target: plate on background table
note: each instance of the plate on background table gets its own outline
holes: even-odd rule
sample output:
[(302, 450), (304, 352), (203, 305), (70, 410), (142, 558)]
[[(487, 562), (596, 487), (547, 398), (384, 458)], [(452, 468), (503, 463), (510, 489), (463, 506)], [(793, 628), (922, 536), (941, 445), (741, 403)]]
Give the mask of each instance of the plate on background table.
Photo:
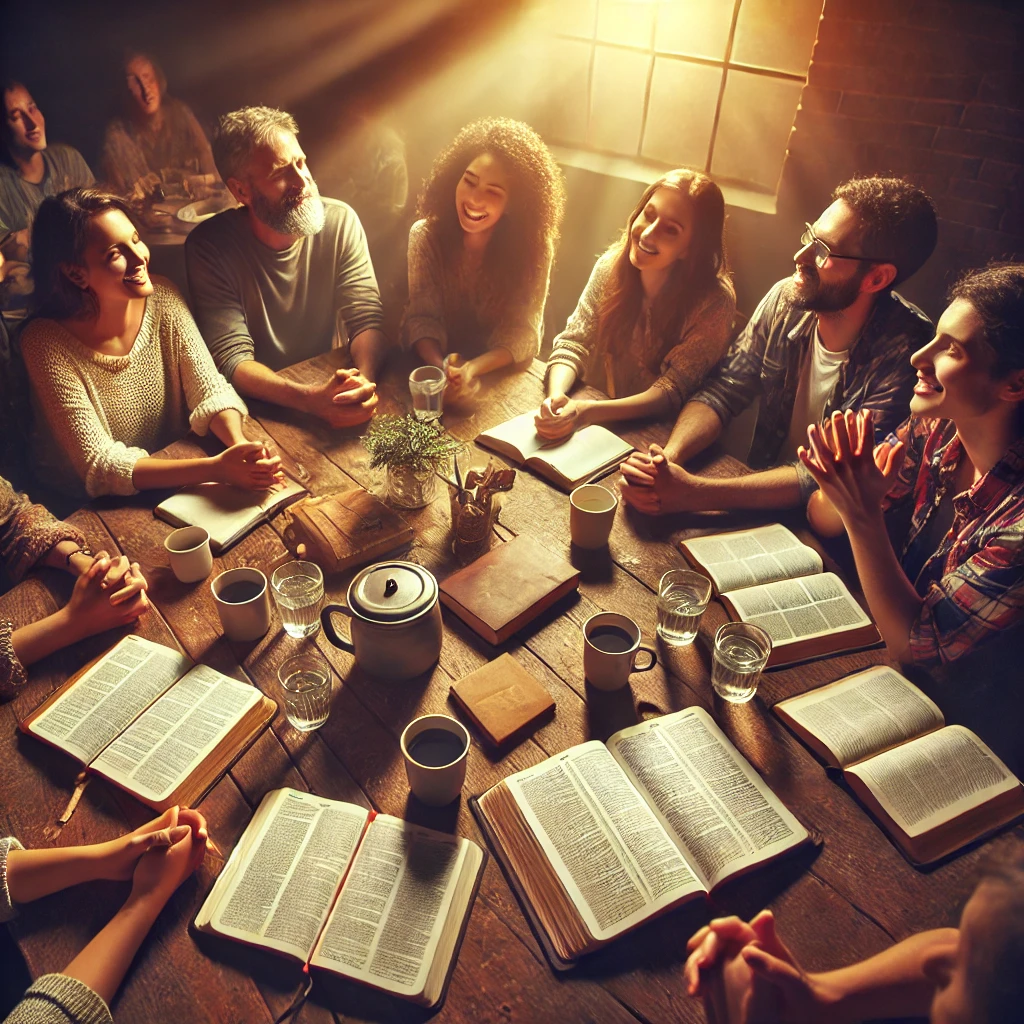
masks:
[(229, 192), (223, 194), (192, 202), (180, 208), (177, 213), (178, 220), (193, 224), (202, 222), (219, 213), (238, 205)]

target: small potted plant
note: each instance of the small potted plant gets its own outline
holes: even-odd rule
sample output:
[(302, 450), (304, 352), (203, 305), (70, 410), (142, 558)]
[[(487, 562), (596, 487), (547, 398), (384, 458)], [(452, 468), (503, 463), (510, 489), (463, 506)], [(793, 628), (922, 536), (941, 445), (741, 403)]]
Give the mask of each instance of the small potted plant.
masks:
[(363, 442), (370, 455), (371, 468), (386, 467), (386, 497), (390, 504), (401, 508), (418, 508), (427, 505), (434, 497), (438, 471), (441, 466), (447, 466), (456, 454), (466, 448), (462, 442), (448, 434), (437, 421), (422, 422), (410, 413), (403, 416), (385, 415), (377, 417), (364, 435)]

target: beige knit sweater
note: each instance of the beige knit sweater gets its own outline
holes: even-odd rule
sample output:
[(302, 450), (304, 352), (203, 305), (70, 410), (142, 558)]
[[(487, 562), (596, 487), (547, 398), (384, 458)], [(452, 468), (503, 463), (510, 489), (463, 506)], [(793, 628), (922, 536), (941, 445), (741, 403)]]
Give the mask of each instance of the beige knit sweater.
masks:
[(23, 356), (32, 384), (34, 412), (33, 451), (37, 476), (74, 497), (134, 494), (133, 472), (136, 461), (184, 436), (190, 428), (201, 436), (207, 432), (211, 418), (224, 409), (236, 409), (244, 415), (247, 407), (217, 369), (185, 303), (173, 287), (159, 283), (147, 301), (142, 324), (130, 353), (120, 357), (93, 352), (54, 320), (38, 319), (29, 323), (22, 337)]

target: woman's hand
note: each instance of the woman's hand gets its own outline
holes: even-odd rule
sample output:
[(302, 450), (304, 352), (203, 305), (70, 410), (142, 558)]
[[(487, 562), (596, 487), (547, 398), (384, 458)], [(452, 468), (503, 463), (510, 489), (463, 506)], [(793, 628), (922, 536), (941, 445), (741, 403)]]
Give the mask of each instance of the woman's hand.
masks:
[(66, 643), (71, 643), (83, 638), (135, 621), (149, 610), (149, 602), (145, 592), (147, 585), (138, 563), (132, 563), (123, 588), (113, 594), (103, 590), (101, 585), (104, 578), (102, 561), (94, 561), (94, 565), (77, 580), (68, 603), (59, 613), (64, 621), (68, 630)]
[(198, 868), (204, 858), (208, 834), (205, 821), (197, 811), (178, 811), (174, 819), (177, 823), (188, 825), (188, 831), (176, 842), (171, 845), (150, 847), (141, 857), (134, 868), (132, 889), (129, 903), (147, 903), (154, 907), (162, 907), (182, 882)]
[(233, 445), (214, 457), (217, 481), (255, 490), (267, 490), (281, 479), (281, 461), (279, 456), (268, 457), (265, 447), (261, 441), (247, 441)]
[(902, 462), (905, 449), (902, 441), (891, 447), (887, 443), (874, 448), (873, 418), (870, 410), (855, 413), (849, 410), (845, 413), (834, 412), (827, 430), (815, 424), (808, 428), (809, 448), (800, 446), (798, 455), (848, 529), (855, 523), (872, 520), (880, 511), (882, 499), (889, 490)]
[(199, 812), (172, 807), (156, 818), (125, 835), (97, 846), (96, 853), (98, 862), (96, 878), (112, 880), (130, 880), (140, 859), (147, 851), (160, 847), (169, 847), (179, 842), (191, 832), (197, 835), (206, 825), (205, 820)]
[(465, 402), (475, 397), (480, 388), (480, 381), (476, 374), (473, 360), (460, 365), (457, 354), (447, 358), (445, 368), (446, 380), (445, 403)]
[(574, 400), (565, 395), (554, 395), (544, 400), (535, 419), (535, 427), (538, 435), (549, 440), (557, 440), (566, 438), (590, 422), (589, 415), (593, 403), (585, 400)]

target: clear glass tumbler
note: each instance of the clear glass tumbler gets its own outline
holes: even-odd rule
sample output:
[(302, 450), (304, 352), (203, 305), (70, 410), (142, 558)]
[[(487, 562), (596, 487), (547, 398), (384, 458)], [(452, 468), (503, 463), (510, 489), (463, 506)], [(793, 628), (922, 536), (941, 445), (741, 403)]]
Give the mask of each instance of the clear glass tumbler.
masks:
[(762, 629), (752, 623), (730, 622), (721, 626), (717, 632), (714, 644), (712, 674), (712, 685), (715, 692), (725, 700), (734, 703), (748, 702), (755, 694), (761, 673), (772, 649), (771, 637)]
[(272, 575), (271, 587), (281, 618), (284, 630), (289, 636), (299, 639), (314, 635), (320, 628), (319, 616), (324, 596), (323, 572), (316, 563), (305, 561), (291, 561), (279, 567)]
[(312, 731), (322, 726), (329, 716), (332, 688), (332, 675), (330, 665), (321, 653), (312, 647), (303, 653), (287, 658), (279, 668), (278, 675), (284, 707), (288, 722), (298, 731)]
[(410, 373), (409, 386), (413, 404), (413, 413), (417, 420), (430, 421), (439, 419), (443, 410), (443, 395), (446, 385), (446, 375), (444, 369), (429, 365), (417, 368)]
[(697, 634), (700, 619), (706, 608), (711, 595), (711, 582), (700, 574), (691, 570), (670, 570), (663, 575), (659, 583), (657, 607), (658, 615), (657, 634), (667, 646), (680, 647), (692, 643)]

